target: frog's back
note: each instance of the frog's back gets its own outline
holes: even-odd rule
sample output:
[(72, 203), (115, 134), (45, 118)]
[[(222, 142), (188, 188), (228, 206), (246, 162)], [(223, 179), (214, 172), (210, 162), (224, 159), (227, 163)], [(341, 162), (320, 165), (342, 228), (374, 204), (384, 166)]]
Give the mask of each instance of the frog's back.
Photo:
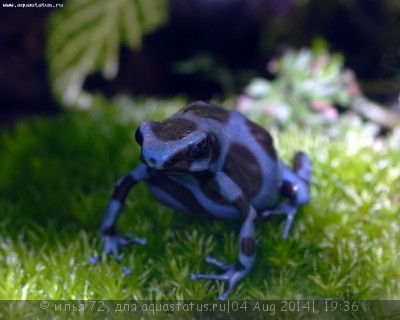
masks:
[(168, 205), (181, 211), (189, 211), (195, 213), (206, 213), (220, 218), (233, 219), (240, 218), (235, 207), (227, 202), (220, 194), (220, 186), (214, 176), (216, 172), (223, 172), (241, 189), (245, 198), (258, 210), (274, 207), (278, 199), (280, 178), (280, 165), (273, 144), (273, 140), (268, 132), (236, 111), (208, 104), (200, 101), (192, 103), (177, 113), (171, 118), (184, 118), (196, 124), (198, 130), (210, 132), (218, 139), (218, 155), (208, 171), (175, 175), (155, 174), (149, 181), (151, 191), (158, 199)]

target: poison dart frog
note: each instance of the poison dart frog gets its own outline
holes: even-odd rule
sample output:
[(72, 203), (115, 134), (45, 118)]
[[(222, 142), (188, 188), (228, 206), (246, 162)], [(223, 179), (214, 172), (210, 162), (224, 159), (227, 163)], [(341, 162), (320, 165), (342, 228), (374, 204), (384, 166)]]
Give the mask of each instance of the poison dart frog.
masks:
[[(192, 279), (210, 279), (227, 281), (227, 289), (218, 298), (222, 300), (226, 299), (237, 282), (248, 274), (254, 265), (256, 250), (255, 223), (273, 214), (285, 215), (287, 219), (283, 231), (283, 239), (287, 238), (298, 208), (309, 201), (309, 186), (312, 167), (308, 156), (302, 152), (298, 152), (294, 155), (292, 169), (280, 160), (274, 147), (272, 137), (267, 131), (238, 112), (198, 100), (188, 105), (169, 118), (160, 122), (143, 121), (135, 133), (135, 139), (141, 149), (140, 159), (141, 163), (125, 176), (118, 180), (105, 212), (101, 227), (101, 232), (104, 242), (103, 254), (113, 254), (118, 262), (120, 258), (119, 250), (121, 246), (126, 246), (136, 243), (144, 244), (146, 239), (140, 238), (131, 239), (120, 235), (116, 229), (116, 222), (122, 210), (129, 190), (140, 181), (146, 181), (150, 191), (159, 201), (179, 211), (227, 220), (238, 220), (241, 224), (239, 235), (238, 261), (229, 265), (207, 256), (206, 261), (222, 269), (220, 274), (191, 274)], [(93, 257), (91, 263), (96, 263), (101, 257)]]

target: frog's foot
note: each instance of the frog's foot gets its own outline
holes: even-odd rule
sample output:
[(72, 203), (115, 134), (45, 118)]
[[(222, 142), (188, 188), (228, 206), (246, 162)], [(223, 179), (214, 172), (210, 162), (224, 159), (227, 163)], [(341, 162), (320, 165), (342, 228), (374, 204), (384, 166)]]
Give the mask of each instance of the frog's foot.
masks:
[(195, 273), (191, 274), (191, 279), (194, 280), (200, 279), (215, 280), (220, 280), (228, 282), (228, 288), (223, 294), (219, 296), (219, 300), (225, 300), (232, 290), (236, 283), (242, 279), (242, 278), (248, 274), (249, 270), (246, 268), (239, 262), (235, 264), (226, 264), (214, 258), (208, 256), (206, 258), (206, 262), (213, 264), (225, 271), (224, 273), (211, 275), (209, 274), (201, 274)]
[[(129, 246), (136, 243), (142, 245), (146, 244), (146, 239), (137, 237), (135, 238), (131, 238), (117, 234), (111, 236), (108, 235), (104, 236), (104, 247), (102, 255), (92, 257), (89, 261), (93, 264), (95, 264), (100, 261), (102, 257), (107, 255), (112, 254), (117, 262), (121, 262), (121, 257), (119, 251), (120, 248), (124, 246)], [(124, 274), (129, 274), (130, 272), (128, 268), (124, 268)]]
[(296, 214), (299, 207), (303, 205), (309, 201), (309, 186), (311, 178), (312, 166), (309, 158), (304, 152), (297, 152), (294, 157), (293, 162), (293, 170), (284, 165), (282, 173), (282, 181), (280, 193), (284, 197), (289, 201), (280, 204), (276, 209), (264, 211), (259, 214), (258, 221), (272, 215), (286, 215), (287, 219), (283, 233), (283, 239), (287, 239), (288, 235)]
[(293, 169), (291, 169), (285, 165), (283, 165), (282, 176), (282, 181), (279, 194), (288, 200), (281, 203), (276, 209), (260, 212), (257, 221), (264, 219), (272, 215), (286, 215), (287, 219), (284, 229), (283, 238), (287, 239), (288, 235), (296, 214), (299, 207), (303, 205), (309, 201), (309, 186), (311, 178), (312, 166), (309, 158), (304, 152), (297, 152), (293, 160)]
[(283, 235), (283, 239), (287, 239), (289, 234), (289, 232), (294, 221), (295, 216), (297, 212), (297, 207), (293, 206), (288, 203), (282, 203), (277, 209), (261, 212), (260, 216), (258, 220), (264, 219), (272, 215), (286, 215), (287, 220), (286, 221), (284, 228)]

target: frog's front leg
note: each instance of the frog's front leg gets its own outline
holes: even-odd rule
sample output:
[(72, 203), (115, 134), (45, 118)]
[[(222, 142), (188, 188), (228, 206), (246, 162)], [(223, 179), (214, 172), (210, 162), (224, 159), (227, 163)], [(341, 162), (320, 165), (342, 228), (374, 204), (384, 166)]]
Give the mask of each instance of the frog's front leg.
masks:
[(238, 262), (228, 265), (221, 262), (211, 257), (207, 257), (206, 261), (219, 267), (225, 271), (224, 273), (215, 275), (199, 274), (196, 273), (191, 275), (192, 280), (201, 279), (223, 280), (228, 282), (228, 286), (226, 290), (219, 298), (221, 300), (225, 300), (233, 288), (236, 283), (249, 273), (254, 264), (256, 247), (255, 234), (255, 221), (257, 217), (256, 211), (245, 198), (241, 189), (225, 174), (221, 172), (216, 174), (215, 178), (219, 184), (221, 195), (233, 205), (235, 206), (244, 220), (241, 227), (239, 238), (239, 257)]
[(280, 191), (281, 195), (287, 199), (287, 201), (283, 202), (275, 209), (266, 211), (260, 213), (260, 218), (263, 219), (274, 214), (281, 214), (287, 216), (287, 220), (284, 228), (283, 237), (285, 239), (287, 238), (295, 216), (299, 207), (303, 205), (309, 201), (309, 186), (312, 168), (310, 160), (306, 154), (302, 152), (299, 152), (295, 154), (293, 161), (293, 169), (291, 169), (287, 166), (283, 164), (282, 173), (282, 181)]
[[(121, 246), (128, 246), (135, 243), (145, 244), (146, 240), (142, 238), (137, 238), (131, 239), (125, 236), (119, 235), (116, 229), (116, 222), (123, 208), (126, 197), (130, 189), (140, 181), (148, 178), (147, 167), (142, 164), (140, 164), (130, 172), (130, 173), (118, 180), (115, 186), (114, 191), (106, 208), (100, 229), (104, 242), (103, 255), (113, 254), (117, 261), (121, 261), (119, 250)], [(89, 260), (93, 263), (97, 263), (102, 256), (97, 256)], [(129, 273), (129, 269), (125, 269), (124, 273)]]

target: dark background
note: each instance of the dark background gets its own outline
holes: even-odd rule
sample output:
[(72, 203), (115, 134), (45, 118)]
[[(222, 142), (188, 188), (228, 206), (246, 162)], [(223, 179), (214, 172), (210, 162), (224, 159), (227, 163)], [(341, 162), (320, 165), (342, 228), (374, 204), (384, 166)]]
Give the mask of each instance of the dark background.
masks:
[[(120, 71), (115, 80), (106, 81), (96, 74), (88, 78), (85, 87), (90, 91), (101, 91), (111, 97), (121, 92), (128, 92), (136, 96), (171, 97), (180, 94), (192, 99), (209, 99), (213, 97), (223, 98), (223, 91), (220, 83), (205, 71), (187, 75), (177, 73), (173, 67), (176, 63), (205, 53), (219, 63), (234, 76), (242, 70), (248, 70), (252, 76), (270, 76), (265, 69), (267, 61), (287, 47), (307, 47), (317, 35), (325, 38), (330, 46), (330, 50), (344, 53), (346, 66), (354, 70), (361, 81), (366, 94), (385, 103), (396, 96), (399, 92), (400, 48), (400, 6), (395, 6), (388, 0), (367, 0), (357, 1), (319, 0), (303, 1), (302, 6), (295, 0), (224, 0), (217, 1), (197, 0), (170, 0), (170, 18), (168, 23), (153, 33), (145, 37), (142, 49), (135, 52), (123, 46), (120, 58)], [(53, 100), (47, 75), (45, 55), (46, 22), (51, 10), (45, 8), (7, 9), (0, 7), (0, 124), (9, 124), (22, 117), (34, 115), (50, 115), (59, 112), (60, 108)], [(235, 92), (240, 93), (244, 83), (234, 78)]]

